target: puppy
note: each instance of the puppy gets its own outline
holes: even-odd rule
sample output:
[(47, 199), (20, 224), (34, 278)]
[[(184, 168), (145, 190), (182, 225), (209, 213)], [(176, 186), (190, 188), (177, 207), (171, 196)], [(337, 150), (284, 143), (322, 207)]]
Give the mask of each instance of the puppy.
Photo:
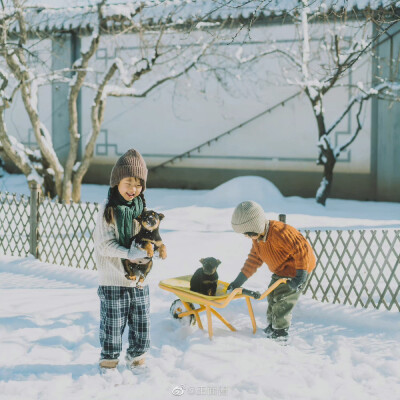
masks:
[(140, 225), (140, 230), (137, 235), (132, 238), (135, 242), (137, 246), (145, 250), (150, 258), (154, 256), (154, 252), (158, 250), (159, 256), (163, 259), (165, 259), (167, 255), (166, 248), (162, 241), (159, 231), (159, 226), (161, 221), (165, 216), (152, 210), (145, 210), (137, 219)]
[(217, 288), (218, 279), (218, 275), (216, 271), (221, 261), (212, 257), (209, 257), (200, 259), (202, 267), (196, 270), (190, 281), (190, 290), (196, 292), (206, 295), (210, 296), (214, 296), (216, 292)]
[(153, 264), (152, 258), (145, 257), (141, 259), (137, 259), (135, 263), (125, 259), (123, 261), (124, 268), (126, 273), (125, 276), (128, 279), (136, 282), (136, 287), (142, 290), (142, 284), (145, 279), (152, 268)]

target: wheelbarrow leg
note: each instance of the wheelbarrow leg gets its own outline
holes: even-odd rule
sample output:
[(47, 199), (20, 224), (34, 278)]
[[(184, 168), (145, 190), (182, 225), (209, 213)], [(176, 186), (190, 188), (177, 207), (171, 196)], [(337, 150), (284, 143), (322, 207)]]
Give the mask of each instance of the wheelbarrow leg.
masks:
[(251, 301), (249, 297), (246, 297), (247, 307), (248, 305), (248, 310), (251, 320), (253, 328), (253, 334), (255, 334), (257, 329), (256, 323), (252, 306)]
[(212, 308), (210, 308), (211, 312), (221, 321), (232, 331), (236, 331), (236, 329), (223, 317), (215, 310)]
[(199, 315), (199, 308), (198, 310), (194, 309), (191, 308), (188, 303), (182, 300), (181, 300), (183, 304), (189, 313), (190, 311), (192, 315), (193, 313), (194, 315), (199, 328), (202, 330), (204, 329), (200, 318)]
[(208, 328), (209, 338), (211, 341), (213, 334), (212, 323), (211, 308), (208, 306), (206, 306), (206, 310), (207, 316)]

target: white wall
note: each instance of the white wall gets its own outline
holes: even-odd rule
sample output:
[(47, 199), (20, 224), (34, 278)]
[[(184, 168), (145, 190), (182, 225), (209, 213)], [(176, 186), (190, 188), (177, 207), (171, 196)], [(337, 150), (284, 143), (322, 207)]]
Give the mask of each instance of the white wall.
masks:
[[(96, 163), (112, 163), (117, 156), (131, 147), (135, 147), (144, 155), (149, 166), (155, 165), (202, 143), (258, 114), (299, 90), (298, 86), (288, 84), (281, 76), (281, 70), (287, 66), (273, 57), (265, 59), (250, 71), (242, 72), (240, 79), (231, 79), (228, 84), (235, 89), (227, 94), (213, 79), (207, 78), (206, 93), (199, 91), (205, 86), (199, 73), (193, 73), (174, 84), (164, 86), (144, 99), (121, 99), (109, 98), (102, 132), (97, 143)], [(304, 95), (251, 123), (191, 157), (174, 164), (177, 167), (222, 168), (273, 170), (322, 171), (315, 163), (317, 155), (317, 131), (316, 124), (308, 98)], [(365, 106), (363, 113), (364, 128), (350, 150), (342, 156), (335, 169), (337, 172), (354, 173), (368, 173), (370, 169), (370, 106)], [(293, 26), (272, 26), (267, 28), (253, 28), (251, 36), (254, 43), (276, 38), (278, 46), (295, 48), (298, 44)], [(126, 35), (123, 50), (118, 50), (113, 39), (101, 45), (95, 66), (95, 70), (101, 70), (117, 56), (135, 54), (136, 38)], [(338, 117), (353, 91), (347, 87), (340, 87), (332, 90), (325, 98), (326, 121), (330, 124)], [(370, 60), (363, 60), (357, 69), (351, 71), (341, 81), (342, 85), (355, 84), (359, 81), (370, 81), (371, 65)], [(335, 130), (335, 140), (342, 144), (356, 125), (354, 110)], [(83, 134), (87, 135), (90, 129), (89, 110), (93, 94), (87, 89), (83, 96)], [(243, 54), (250, 53), (265, 47), (260, 44), (245, 44)], [(231, 45), (230, 49), (235, 54), (239, 47)], [(324, 34), (320, 26), (310, 28)], [(102, 147), (108, 134), (108, 148)], [(353, 32), (342, 32), (349, 37)]]
[[(282, 77), (282, 69), (288, 66), (271, 56), (251, 69), (237, 73), (235, 78), (227, 80), (231, 90), (227, 92), (209, 76), (204, 84), (204, 75), (194, 72), (176, 82), (163, 86), (144, 99), (124, 98), (109, 98), (102, 132), (97, 142), (95, 162), (109, 164), (130, 147), (135, 147), (144, 155), (149, 166), (157, 165), (230, 129), (281, 101), (299, 90), (298, 86), (289, 84)], [(308, 99), (303, 95), (244, 127), (190, 157), (174, 164), (175, 167), (186, 167), (291, 171), (322, 171), (315, 163), (317, 155), (317, 128)], [(371, 160), (370, 106), (366, 105), (363, 112), (364, 129), (348, 152), (342, 155), (334, 171), (348, 173), (369, 173)], [(99, 79), (106, 66), (117, 56), (124, 58), (137, 55), (138, 41), (132, 34), (103, 41), (97, 54), (92, 79)], [(254, 28), (251, 32), (252, 44), (243, 45), (243, 55), (250, 54), (266, 47), (259, 43), (275, 38), (278, 46), (295, 48), (298, 44), (294, 26), (276, 26)], [(10, 133), (24, 144), (34, 140), (29, 121), (19, 98), (6, 113), (6, 121)], [(352, 92), (348, 87), (339, 87), (332, 90), (325, 98), (326, 120), (331, 123), (337, 118)], [(52, 112), (51, 85), (40, 88), (39, 109), (42, 120), (50, 131)], [(355, 84), (359, 81), (369, 81), (371, 76), (371, 60), (363, 60), (356, 69), (342, 79), (341, 84)], [(90, 131), (90, 109), (93, 93), (85, 88), (82, 98), (82, 132), (84, 144)], [(341, 144), (356, 127), (354, 110), (335, 130), (335, 137)], [(51, 42), (45, 39), (30, 50), (40, 55), (44, 70), (50, 66)], [(223, 47), (235, 55), (240, 46), (233, 45)], [(151, 82), (151, 77), (139, 85), (138, 90), (146, 88)], [(325, 34), (319, 25), (311, 28)], [(294, 79), (296, 75), (289, 70), (287, 75)], [(182, 40), (173, 36), (172, 40), (181, 44)], [(89, 38), (83, 38), (82, 47), (86, 45)], [(353, 32), (344, 32), (343, 35), (351, 36)], [(203, 34), (195, 33), (197, 38)]]

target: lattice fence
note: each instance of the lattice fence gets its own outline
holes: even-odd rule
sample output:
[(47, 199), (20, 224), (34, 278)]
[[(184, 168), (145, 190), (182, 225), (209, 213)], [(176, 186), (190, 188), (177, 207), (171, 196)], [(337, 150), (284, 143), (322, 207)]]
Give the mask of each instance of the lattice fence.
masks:
[(0, 192), (0, 251), (6, 255), (27, 257), (30, 253), (41, 261), (68, 266), (72, 266), (87, 269), (96, 269), (93, 254), (93, 234), (98, 207), (96, 203), (61, 204), (46, 198), (39, 198), (34, 191), (30, 197)]
[(340, 230), (318, 231), (302, 231), (303, 235), (309, 240), (317, 257), (317, 265), (306, 288), (304, 293), (311, 293), (313, 298), (323, 302), (347, 304), (366, 308), (371, 307), (379, 309), (383, 307), (389, 310), (400, 310), (400, 230)]
[[(348, 230), (302, 231), (303, 235), (309, 240), (317, 257), (317, 266), (304, 292), (310, 294), (314, 299), (324, 302), (347, 304), (362, 307), (384, 308), (388, 310), (400, 311), (400, 230)], [(93, 254), (93, 235), (98, 208), (97, 204), (85, 203), (67, 205), (44, 199), (39, 199), (33, 190), (31, 197), (27, 197), (0, 193), (0, 250), (3, 254), (26, 257), (30, 253), (45, 262), (88, 269), (96, 269)]]
[(37, 251), (39, 260), (51, 263), (77, 267), (85, 269), (96, 269), (93, 257), (93, 239), (92, 235), (95, 227), (95, 218), (99, 207), (95, 204), (87, 203), (78, 203), (67, 205), (45, 199), (39, 203), (38, 213), (39, 217)]
[(30, 215), (30, 201), (29, 197), (23, 196), (19, 196), (15, 194), (3, 193), (0, 192), (0, 248), (3, 254), (26, 257), (29, 253), (30, 249), (30, 225), (29, 221)]

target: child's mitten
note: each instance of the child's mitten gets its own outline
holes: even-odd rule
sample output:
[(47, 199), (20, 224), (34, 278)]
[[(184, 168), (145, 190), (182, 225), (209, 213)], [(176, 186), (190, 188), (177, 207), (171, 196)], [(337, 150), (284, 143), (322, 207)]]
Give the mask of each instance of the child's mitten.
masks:
[(241, 287), (245, 281), (247, 281), (248, 278), (242, 273), (244, 272), (240, 272), (234, 281), (230, 283), (230, 284), (227, 289), (227, 291), (228, 293), (239, 287)]
[(308, 274), (306, 270), (304, 270), (299, 269), (296, 273), (296, 277), (292, 278), (288, 280), (288, 284), (291, 289), (297, 292), (303, 289), (304, 288), (304, 284), (308, 278)]

